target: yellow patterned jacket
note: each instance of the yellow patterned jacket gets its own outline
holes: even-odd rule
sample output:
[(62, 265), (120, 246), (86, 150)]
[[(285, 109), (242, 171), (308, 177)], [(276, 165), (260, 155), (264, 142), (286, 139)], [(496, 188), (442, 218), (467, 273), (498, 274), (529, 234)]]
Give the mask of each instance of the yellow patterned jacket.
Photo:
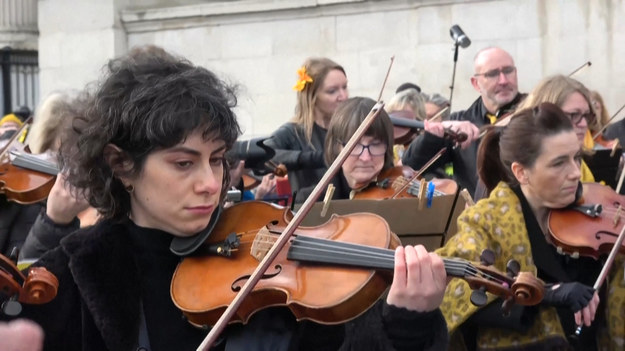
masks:
[[(458, 219), (458, 233), (450, 238), (444, 247), (437, 250), (438, 254), (444, 257), (458, 257), (476, 262), (480, 262), (480, 254), (484, 248), (496, 252), (495, 268), (503, 272), (509, 259), (514, 259), (520, 263), (522, 271), (537, 273), (537, 269), (533, 261), (530, 243), (520, 202), (517, 196), (507, 184), (501, 182), (491, 193), (489, 197), (480, 201), (464, 211)], [(477, 341), (479, 350), (512, 350), (524, 346), (536, 345), (547, 341), (559, 343), (566, 340), (555, 308), (541, 306), (533, 326), (525, 333), (493, 328), (483, 328), (478, 331)], [(452, 279), (447, 288), (441, 309), (446, 319), (451, 336), (478, 308), (469, 301), (471, 291), (467, 283), (460, 279)], [(614, 335), (622, 341), (624, 324), (622, 317), (614, 322), (615, 326), (610, 331), (621, 335)], [(619, 305), (613, 312), (623, 314), (623, 305)], [(625, 296), (625, 289), (620, 288), (619, 296)], [(495, 299), (494, 295), (489, 294), (489, 302)], [(623, 304), (623, 299), (615, 299)]]

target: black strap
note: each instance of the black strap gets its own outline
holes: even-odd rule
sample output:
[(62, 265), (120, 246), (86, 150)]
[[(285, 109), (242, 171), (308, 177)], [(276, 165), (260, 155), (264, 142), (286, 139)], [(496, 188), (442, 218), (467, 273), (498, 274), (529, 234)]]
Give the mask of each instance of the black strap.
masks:
[(140, 325), (138, 341), (137, 351), (150, 351), (150, 344), (145, 315), (143, 307), (143, 303), (141, 301), (140, 306)]

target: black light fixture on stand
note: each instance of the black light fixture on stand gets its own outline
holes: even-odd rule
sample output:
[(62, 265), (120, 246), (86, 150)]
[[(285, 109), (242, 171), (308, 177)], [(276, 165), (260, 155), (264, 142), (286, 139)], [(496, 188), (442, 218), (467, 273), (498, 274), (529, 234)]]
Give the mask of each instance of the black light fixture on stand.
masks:
[(458, 56), (458, 47), (467, 48), (472, 43), (468, 37), (458, 25), (453, 25), (450, 29), (450, 35), (454, 42), (455, 49), (454, 52), (454, 61), (453, 68), (452, 79), (450, 87), (450, 94), (449, 101), (450, 109), (451, 111), (451, 106), (455, 79), (456, 67)]

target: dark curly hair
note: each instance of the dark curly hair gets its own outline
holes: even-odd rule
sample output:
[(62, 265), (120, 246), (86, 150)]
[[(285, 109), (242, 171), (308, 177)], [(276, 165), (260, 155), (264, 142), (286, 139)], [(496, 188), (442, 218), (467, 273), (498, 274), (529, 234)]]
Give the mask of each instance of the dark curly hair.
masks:
[[(155, 45), (132, 49), (127, 55), (109, 62), (104, 76), (91, 92), (85, 92), (86, 106), (73, 123), (73, 135), (61, 145), (60, 167), (67, 173), (67, 182), (84, 191), (90, 204), (98, 210), (103, 218), (122, 219), (130, 213), (130, 197), (119, 177), (140, 175), (146, 159), (154, 151), (172, 147), (182, 142), (193, 132), (200, 131), (205, 140), (219, 139), (224, 141), (227, 148), (231, 148), (241, 131), (232, 109), (236, 104), (235, 88), (225, 83), (208, 70), (194, 65), (185, 59), (176, 57)], [(110, 165), (105, 158), (104, 149), (111, 143), (123, 151)], [(224, 174), (221, 197), (223, 201), (229, 181), (228, 163), (224, 162)], [(133, 165), (121, 175), (116, 165)]]

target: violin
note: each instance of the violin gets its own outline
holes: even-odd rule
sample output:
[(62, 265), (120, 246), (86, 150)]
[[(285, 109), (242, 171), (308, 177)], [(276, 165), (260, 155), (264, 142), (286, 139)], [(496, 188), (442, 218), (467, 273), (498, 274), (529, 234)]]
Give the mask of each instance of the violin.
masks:
[[(241, 175), (244, 187), (244, 190), (249, 190), (253, 189), (259, 185), (262, 181), (262, 176), (254, 174), (259, 170), (249, 170)], [(287, 171), (286, 167), (282, 164), (276, 165), (271, 161), (267, 161), (265, 164), (265, 169), (260, 172), (263, 173), (263, 176), (267, 174), (273, 174), (279, 177), (283, 177), (287, 175)]]
[(27, 129), (29, 125), (27, 121), (21, 129), (14, 135), (12, 139), (0, 154), (0, 193), (4, 194), (8, 200), (23, 204), (30, 204), (39, 202), (46, 198), (51, 189), (54, 184), (55, 176), (34, 170), (21, 167), (14, 166), (10, 158), (10, 153), (14, 150), (24, 150), (24, 145), (19, 142), (19, 138)]
[[(397, 166), (383, 171), (379, 174), (374, 186), (371, 186), (355, 194), (353, 199), (389, 199), (418, 197), (421, 189), (421, 182), (414, 177), (415, 171), (411, 168), (407, 166)], [(435, 188), (433, 196), (440, 196), (454, 194), (458, 191), (457, 183), (451, 179), (439, 179), (435, 178), (431, 180)]]
[[(228, 323), (246, 323), (255, 312), (270, 306), (287, 306), (298, 320), (306, 319), (325, 324), (343, 323), (360, 315), (377, 301), (391, 283), (394, 264), (394, 248), (400, 245), (399, 238), (391, 232), (387, 222), (379, 216), (367, 212), (342, 216), (335, 215), (323, 225), (312, 227), (298, 227), (287, 245), (278, 254), (269, 268), (240, 306)], [(182, 310), (188, 321), (197, 326), (213, 326), (275, 242), (291, 218), (290, 209), (262, 202), (253, 201), (237, 204), (225, 210), (209, 238), (198, 250), (194, 256), (184, 258), (175, 271), (171, 285), (171, 296), (176, 306)], [(465, 279), (472, 288), (493, 293), (512, 303), (534, 305), (542, 300), (543, 286), (531, 273), (521, 272), (513, 278), (494, 269), (455, 258), (444, 258), (443, 262), (448, 275)]]
[[(424, 130), (424, 122), (408, 118), (408, 117), (400, 113), (405, 111), (396, 112), (392, 113), (389, 117), (394, 127), (394, 143), (397, 144), (406, 145), (410, 143), (419, 132), (419, 130)], [(456, 143), (461, 143), (467, 140), (468, 137), (466, 133), (461, 132), (457, 133), (451, 130), (452, 129), (448, 127), (444, 129), (444, 134), (443, 138), (450, 140)]]
[[(618, 194), (609, 187), (596, 183), (583, 183), (584, 190), (581, 202), (569, 208), (551, 210), (548, 219), (548, 224), (550, 239), (560, 253), (565, 253), (575, 257), (584, 256), (598, 259), (601, 255), (609, 253), (614, 245), (619, 233), (625, 224), (625, 207), (625, 197)], [(619, 247), (620, 253), (625, 253), (625, 247)]]
[(7, 297), (8, 299), (2, 303), (2, 312), (7, 315), (12, 316), (17, 316), (21, 311), (21, 303), (30, 304), (43, 304), (48, 302), (56, 297), (58, 286), (58, 279), (44, 267), (34, 267), (30, 268), (27, 276), (24, 276), (11, 260), (0, 254), (0, 297)]

